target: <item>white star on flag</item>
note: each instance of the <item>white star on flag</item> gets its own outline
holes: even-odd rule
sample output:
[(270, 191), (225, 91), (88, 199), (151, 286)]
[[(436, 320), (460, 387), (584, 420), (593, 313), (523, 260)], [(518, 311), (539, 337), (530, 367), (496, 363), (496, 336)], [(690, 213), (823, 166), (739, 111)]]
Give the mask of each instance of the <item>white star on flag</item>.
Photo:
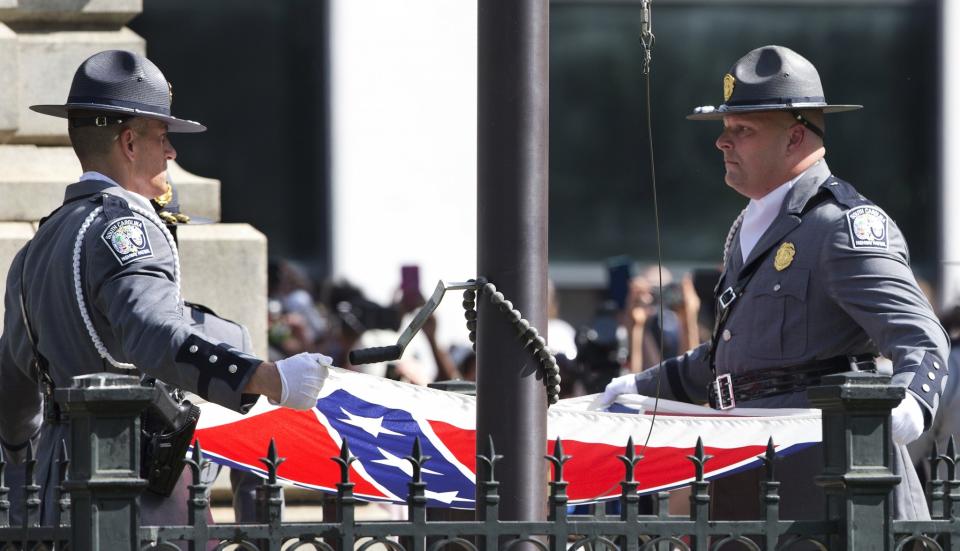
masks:
[(425, 497), (430, 499), (448, 504), (452, 503), (453, 501), (468, 502), (472, 502), (472, 500), (457, 497), (458, 493), (457, 491), (441, 492), (434, 492), (429, 490), (425, 490)]
[[(408, 460), (398, 457), (383, 449), (378, 447), (379, 452), (383, 455), (384, 459), (372, 460), (372, 462), (398, 468), (408, 476), (412, 477), (413, 473), (413, 466)], [(421, 472), (427, 474), (440, 475), (441, 473), (421, 467)]]
[(341, 411), (348, 416), (348, 419), (340, 419), (340, 421), (358, 427), (374, 437), (378, 437), (381, 433), (390, 435), (403, 436), (402, 434), (382, 427), (383, 417), (373, 418), (364, 417), (353, 414), (341, 407)]

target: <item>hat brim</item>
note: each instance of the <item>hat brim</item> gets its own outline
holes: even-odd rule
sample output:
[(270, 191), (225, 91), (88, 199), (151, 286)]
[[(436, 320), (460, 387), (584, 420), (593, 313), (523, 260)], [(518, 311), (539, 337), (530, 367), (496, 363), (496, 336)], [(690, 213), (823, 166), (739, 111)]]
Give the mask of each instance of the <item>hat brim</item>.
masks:
[(159, 120), (167, 123), (167, 133), (197, 133), (207, 131), (206, 126), (197, 122), (178, 118), (158, 113), (136, 109), (95, 104), (69, 103), (64, 105), (36, 105), (30, 106), (31, 110), (41, 114), (62, 118), (68, 118), (70, 111), (79, 110), (101, 113), (117, 113)]
[(792, 104), (739, 106), (732, 106), (722, 105), (713, 111), (707, 112), (697, 112), (687, 115), (685, 119), (692, 120), (719, 120), (728, 115), (742, 113), (747, 113), (777, 111), (789, 111), (809, 109), (815, 109), (820, 110), (824, 113), (836, 113), (861, 109), (863, 105), (841, 105), (815, 104), (805, 104), (796, 103)]

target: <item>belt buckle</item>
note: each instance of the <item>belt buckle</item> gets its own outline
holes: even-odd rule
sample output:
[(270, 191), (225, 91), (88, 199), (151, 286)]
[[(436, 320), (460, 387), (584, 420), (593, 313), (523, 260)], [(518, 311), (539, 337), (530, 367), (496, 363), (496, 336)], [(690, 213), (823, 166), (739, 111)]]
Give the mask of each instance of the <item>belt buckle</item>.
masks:
[(727, 373), (717, 377), (714, 382), (714, 386), (716, 393), (716, 407), (720, 410), (725, 410), (734, 408), (736, 404), (731, 374)]
[(732, 286), (724, 290), (718, 298), (721, 308), (725, 309), (731, 304), (732, 304), (737, 297), (736, 293), (732, 287)]

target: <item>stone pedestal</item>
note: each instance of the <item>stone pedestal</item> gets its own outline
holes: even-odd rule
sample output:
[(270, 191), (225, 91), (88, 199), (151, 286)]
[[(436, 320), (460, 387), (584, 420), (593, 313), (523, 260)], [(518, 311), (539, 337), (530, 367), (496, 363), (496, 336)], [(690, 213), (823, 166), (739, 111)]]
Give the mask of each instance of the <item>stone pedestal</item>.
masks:
[(182, 281), (182, 295), (187, 300), (205, 305), (221, 316), (241, 323), (247, 327), (250, 333), (254, 350), (259, 356), (265, 358), (267, 343), (266, 293), (267, 289), (267, 241), (264, 235), (247, 224), (223, 224), (191, 225), (178, 226), (178, 238), (180, 246)]
[(0, 0), (0, 21), (18, 23), (22, 22), (50, 26), (61, 24), (84, 25), (122, 26), (142, 11), (142, 0)]
[[(16, 254), (23, 245), (33, 236), (34, 228), (31, 224), (23, 222), (0, 222), (0, 277), (4, 283), (4, 288), (9, 269), (10, 264)], [(0, 331), (3, 327), (3, 317), (0, 315)]]
[(19, 89), (20, 76), (17, 35), (8, 27), (0, 22), (0, 97), (5, 98), (0, 104), (0, 143), (4, 143), (12, 137), (18, 127), (19, 105)]

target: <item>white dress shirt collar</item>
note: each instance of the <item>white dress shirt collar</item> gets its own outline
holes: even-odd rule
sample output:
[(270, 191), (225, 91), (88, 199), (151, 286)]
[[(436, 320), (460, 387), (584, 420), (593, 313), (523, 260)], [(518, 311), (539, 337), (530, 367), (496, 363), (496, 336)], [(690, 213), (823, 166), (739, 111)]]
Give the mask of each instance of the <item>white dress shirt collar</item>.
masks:
[(760, 199), (751, 199), (745, 211), (739, 235), (742, 259), (745, 263), (752, 250), (780, 212), (784, 199), (793, 186), (807, 172), (805, 171), (792, 179), (779, 186)]

